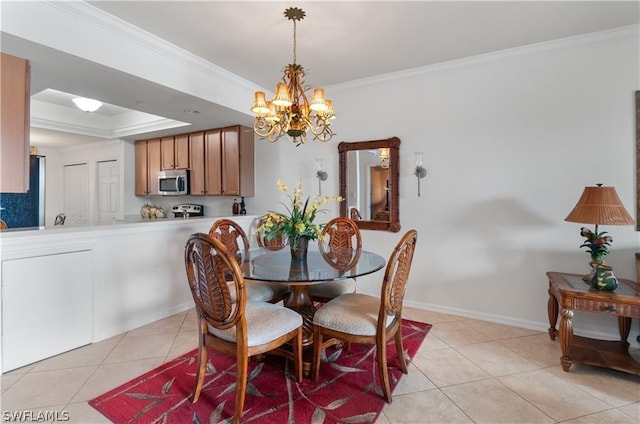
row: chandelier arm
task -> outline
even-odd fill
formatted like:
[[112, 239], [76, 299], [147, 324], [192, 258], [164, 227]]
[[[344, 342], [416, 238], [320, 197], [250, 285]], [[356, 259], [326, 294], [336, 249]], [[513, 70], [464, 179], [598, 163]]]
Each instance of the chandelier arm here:
[[[267, 139], [272, 142], [276, 141], [280, 134], [280, 132], [278, 129], [279, 125], [270, 123], [263, 117], [257, 117], [254, 122], [253, 128], [255, 133], [259, 136]], [[272, 137], [276, 135], [275, 139]]]

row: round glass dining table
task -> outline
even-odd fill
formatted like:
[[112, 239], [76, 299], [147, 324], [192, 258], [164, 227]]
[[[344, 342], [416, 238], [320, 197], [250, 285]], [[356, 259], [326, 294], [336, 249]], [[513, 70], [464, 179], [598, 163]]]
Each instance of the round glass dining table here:
[[273, 251], [263, 248], [250, 249], [242, 258], [241, 265], [242, 272], [245, 279], [285, 283], [291, 285], [302, 285], [319, 284], [324, 282], [363, 276], [378, 271], [385, 266], [386, 260], [376, 253], [362, 250], [358, 254], [355, 248], [351, 257], [357, 257], [357, 262], [347, 264], [351, 267], [346, 269], [331, 261], [317, 249], [310, 247], [305, 261], [292, 260], [289, 249], [284, 249]]
[[341, 266], [339, 261], [334, 261], [315, 247], [310, 246], [308, 252], [306, 260], [292, 260], [289, 248], [274, 251], [263, 248], [256, 248], [245, 251], [240, 260], [242, 273], [245, 279], [273, 283], [280, 283], [288, 285], [291, 289], [291, 293], [285, 301], [285, 306], [299, 313], [303, 318], [303, 345], [307, 346], [312, 343], [312, 329], [315, 307], [309, 296], [308, 286], [338, 280], [363, 276], [378, 271], [386, 265], [386, 259], [377, 253], [363, 250], [354, 250], [347, 255], [352, 258], [345, 266]]

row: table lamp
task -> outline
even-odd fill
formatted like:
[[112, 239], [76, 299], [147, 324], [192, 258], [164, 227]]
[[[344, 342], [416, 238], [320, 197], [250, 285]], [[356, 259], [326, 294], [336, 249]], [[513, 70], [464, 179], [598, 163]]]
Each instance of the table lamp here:
[[612, 241], [612, 237], [606, 236], [607, 232], [598, 232], [598, 225], [632, 225], [634, 221], [625, 208], [618, 196], [614, 187], [603, 187], [601, 183], [594, 186], [585, 187], [582, 195], [573, 209], [565, 219], [565, 221], [578, 223], [595, 224], [595, 232], [582, 226], [580, 234], [587, 239], [580, 247], [587, 247], [590, 254], [592, 271], [585, 279], [590, 281], [596, 267], [604, 265], [604, 256], [609, 253], [608, 247]]

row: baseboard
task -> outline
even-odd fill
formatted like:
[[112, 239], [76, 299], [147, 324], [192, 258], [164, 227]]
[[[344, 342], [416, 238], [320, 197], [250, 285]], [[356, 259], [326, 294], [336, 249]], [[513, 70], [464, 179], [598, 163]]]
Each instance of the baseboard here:
[[193, 301], [188, 301], [163, 310], [138, 316], [134, 319], [125, 322], [119, 323], [119, 325], [104, 329], [98, 330], [94, 329], [94, 333], [92, 343], [98, 342], [118, 335], [168, 317], [185, 311], [193, 307]]
[[[547, 333], [549, 326], [549, 322], [545, 320], [544, 322], [532, 321], [519, 319], [502, 315], [490, 314], [458, 308], [432, 304], [404, 300], [404, 305], [410, 307], [422, 310], [460, 316], [467, 318], [476, 319], [506, 325]], [[617, 340], [618, 333], [617, 326], [614, 331], [606, 331], [574, 329], [576, 335], [602, 340]], [[628, 341], [631, 348], [640, 348], [640, 343], [637, 338], [640, 332], [632, 328]], [[559, 320], [556, 326], [558, 329]]]

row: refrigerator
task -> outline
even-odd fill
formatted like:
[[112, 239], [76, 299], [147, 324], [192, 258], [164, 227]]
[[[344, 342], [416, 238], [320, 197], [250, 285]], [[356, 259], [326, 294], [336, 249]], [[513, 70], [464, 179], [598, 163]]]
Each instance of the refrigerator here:
[[30, 171], [29, 190], [25, 193], [0, 193], [0, 217], [7, 225], [9, 229], [16, 228], [37, 227], [45, 225], [45, 171], [46, 159], [44, 156], [30, 155]]

